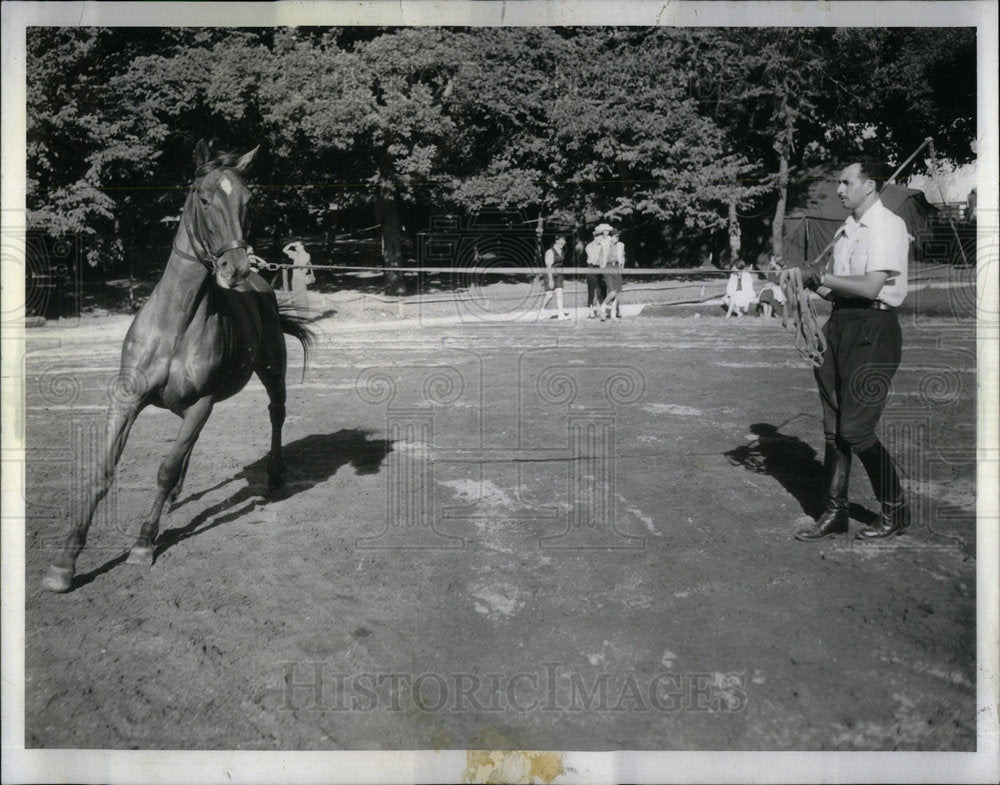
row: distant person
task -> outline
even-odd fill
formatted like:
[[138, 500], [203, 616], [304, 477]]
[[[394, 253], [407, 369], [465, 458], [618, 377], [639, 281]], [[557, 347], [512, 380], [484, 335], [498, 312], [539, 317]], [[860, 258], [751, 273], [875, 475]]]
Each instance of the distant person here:
[[609, 253], [611, 226], [603, 222], [594, 229], [594, 238], [586, 247], [586, 262], [589, 267], [595, 268], [593, 273], [587, 273], [587, 293], [589, 314], [587, 318], [595, 318], [600, 317], [603, 322], [605, 318], [602, 305], [607, 294], [602, 273], [603, 269], [607, 264]]
[[292, 261], [294, 266], [291, 273], [292, 304], [300, 310], [309, 310], [309, 303], [308, 286], [316, 281], [311, 266], [311, 257], [300, 240], [288, 243], [282, 250]]
[[609, 236], [607, 264], [604, 268], [603, 278], [607, 292], [606, 297], [602, 304], [602, 308], [609, 319], [620, 319], [619, 297], [622, 289], [622, 268], [625, 262], [625, 246], [619, 239], [619, 232], [616, 228], [612, 230]]
[[977, 220], [976, 212], [977, 208], [977, 189], [974, 187], [970, 192], [967, 198], [967, 204], [965, 214], [965, 221], [966, 225], [974, 224]]
[[777, 314], [778, 310], [783, 307], [785, 300], [785, 296], [780, 286], [771, 281], [767, 281], [763, 285], [757, 297], [757, 303], [758, 315], [769, 318]]
[[[536, 319], [551, 318], [565, 320], [570, 318], [570, 314], [564, 311], [563, 292], [564, 279], [562, 274], [565, 258], [566, 237], [557, 236], [552, 245], [545, 253], [544, 260], [546, 270], [544, 275], [545, 293]], [[546, 313], [545, 308], [555, 295], [557, 312], [550, 317]]]
[[748, 313], [750, 308], [756, 301], [752, 276], [743, 263], [739, 262], [733, 266], [723, 301], [727, 308], [726, 319], [735, 316], [739, 318]]

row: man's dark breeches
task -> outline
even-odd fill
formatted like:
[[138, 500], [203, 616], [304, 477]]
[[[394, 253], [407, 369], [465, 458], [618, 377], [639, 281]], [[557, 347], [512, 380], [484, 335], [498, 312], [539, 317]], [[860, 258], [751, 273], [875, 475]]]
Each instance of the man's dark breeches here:
[[840, 308], [834, 310], [824, 329], [828, 344], [823, 363], [815, 372], [823, 408], [825, 434], [828, 439], [839, 437], [857, 453], [878, 442], [875, 431], [886, 403], [892, 379], [900, 362], [902, 344], [901, 331], [895, 312], [862, 308]]
[[607, 295], [607, 291], [604, 285], [603, 277], [599, 268], [595, 268], [594, 274], [589, 273], [586, 275], [587, 289], [587, 307], [593, 306], [597, 302], [602, 302]]

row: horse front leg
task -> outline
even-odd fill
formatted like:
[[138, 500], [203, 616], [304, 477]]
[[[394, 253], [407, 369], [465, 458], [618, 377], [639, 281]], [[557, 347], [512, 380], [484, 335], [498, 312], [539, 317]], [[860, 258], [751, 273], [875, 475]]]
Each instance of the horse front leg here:
[[139, 399], [113, 403], [108, 412], [105, 447], [91, 471], [90, 477], [84, 486], [84, 497], [79, 517], [71, 523], [71, 527], [61, 549], [51, 563], [42, 581], [43, 589], [55, 592], [65, 592], [70, 589], [75, 570], [75, 562], [85, 543], [91, 521], [98, 505], [106, 495], [114, 478], [114, 472], [127, 440], [131, 427], [145, 404]]
[[194, 442], [192, 442], [182, 460], [180, 469], [178, 479], [174, 487], [169, 494], [168, 500], [172, 506], [177, 503], [181, 495], [189, 464], [194, 445]]
[[154, 560], [154, 545], [159, 529], [159, 522], [165, 502], [180, 480], [195, 443], [214, 406], [214, 401], [210, 395], [200, 399], [184, 412], [178, 435], [170, 451], [161, 463], [157, 475], [157, 490], [152, 503], [143, 520], [138, 539], [132, 547], [127, 562], [134, 565], [151, 566]]

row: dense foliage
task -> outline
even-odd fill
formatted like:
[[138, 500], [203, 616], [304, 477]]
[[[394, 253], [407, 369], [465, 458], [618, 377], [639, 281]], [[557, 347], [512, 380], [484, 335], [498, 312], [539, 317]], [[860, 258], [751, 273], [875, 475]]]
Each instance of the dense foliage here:
[[790, 191], [836, 159], [863, 149], [899, 163], [927, 136], [934, 136], [938, 153], [958, 163], [971, 160], [976, 123], [976, 40], [971, 29], [331, 28], [240, 29], [34, 28], [28, 32], [28, 204], [30, 225], [54, 236], [81, 236], [90, 264], [110, 271], [137, 242], [167, 242], [192, 172], [190, 155], [198, 139], [213, 137], [238, 151], [263, 144], [254, 178], [262, 192], [256, 202], [254, 233], [260, 243], [279, 242], [289, 234], [338, 233], [378, 224], [385, 264], [397, 265], [406, 254], [405, 242], [436, 213], [470, 214], [483, 209], [512, 209], [581, 227], [598, 219], [620, 222], [646, 265], [692, 262], [691, 250], [735, 236], [770, 238], [755, 250], [780, 250], [781, 223]]

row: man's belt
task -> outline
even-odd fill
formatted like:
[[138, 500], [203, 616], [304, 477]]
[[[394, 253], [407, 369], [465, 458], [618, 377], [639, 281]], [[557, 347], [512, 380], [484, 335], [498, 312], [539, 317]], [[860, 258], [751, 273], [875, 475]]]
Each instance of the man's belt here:
[[894, 308], [878, 300], [872, 300], [861, 298], [838, 298], [834, 301], [833, 310], [846, 309], [870, 309], [888, 311], [894, 310]]

